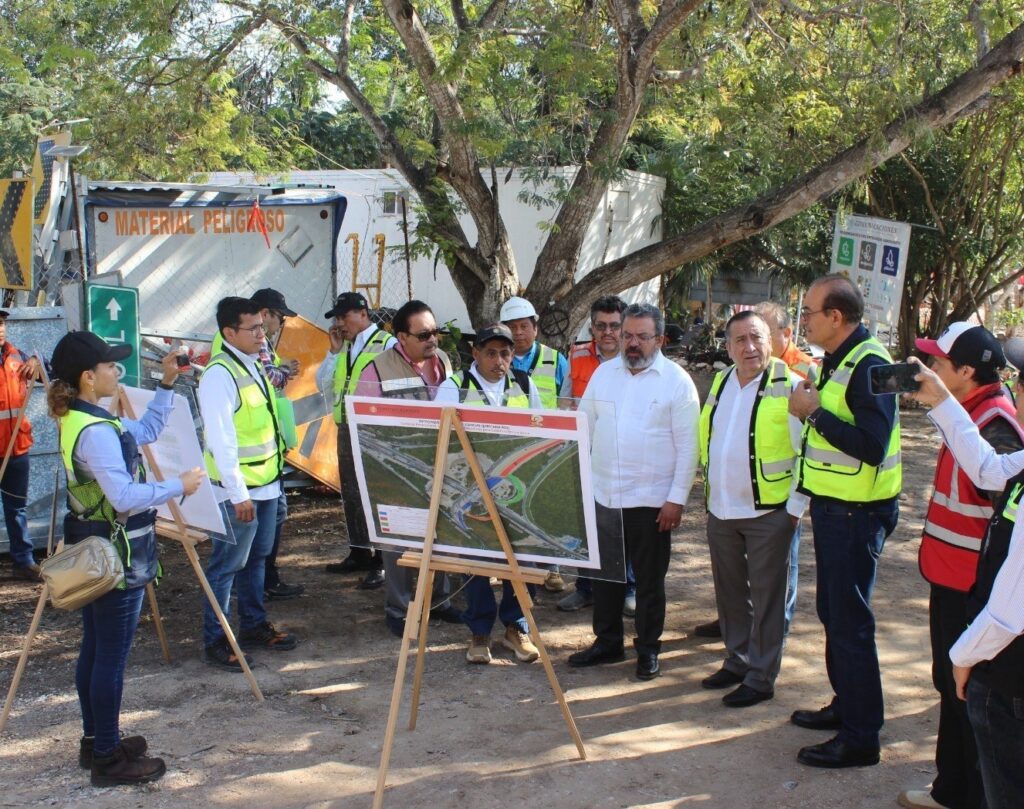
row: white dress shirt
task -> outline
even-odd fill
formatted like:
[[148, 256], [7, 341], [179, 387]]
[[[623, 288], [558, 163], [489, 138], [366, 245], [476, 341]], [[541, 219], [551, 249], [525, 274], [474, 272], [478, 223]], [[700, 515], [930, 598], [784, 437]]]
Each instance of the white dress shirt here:
[[592, 482], [596, 501], [608, 508], [661, 507], [667, 502], [685, 505], [694, 479], [698, 457], [698, 427], [699, 403], [696, 389], [690, 377], [681, 367], [664, 357], [659, 351], [651, 366], [635, 374], [627, 369], [621, 357], [598, 365], [586, 389], [579, 408], [588, 414], [592, 445]]
[[[757, 518], [770, 512], [755, 508], [752, 481], [749, 474], [750, 464], [750, 442], [748, 430], [762, 376], [758, 375], [744, 385], [740, 384], [737, 373], [734, 369], [729, 375], [719, 394], [719, 400], [714, 412], [709, 445], [709, 496], [708, 511], [721, 520]], [[800, 518], [809, 501], [808, 497], [797, 492], [795, 473], [786, 507], [790, 515]], [[802, 427], [800, 420], [789, 415], [790, 442], [795, 452], [799, 452]]]
[[[329, 349], [317, 370], [316, 381], [318, 388], [329, 400], [329, 405], [333, 408], [333, 379], [339, 353], [334, 353]], [[349, 361], [353, 363], [374, 333], [380, 328], [372, 322], [368, 327], [358, 334], [349, 345]], [[384, 349], [390, 348], [397, 344], [397, 339], [389, 334], [384, 345]]]
[[[221, 477], [221, 486], [213, 486], [219, 503], [229, 499], [232, 504], [242, 503], [248, 500], [266, 500], [278, 498], [281, 490], [279, 481], [250, 489], [243, 480], [238, 460], [238, 442], [232, 415], [240, 405], [238, 389], [233, 377], [227, 369], [219, 365], [212, 365], [202, 374], [198, 388], [198, 405], [203, 422], [206, 447], [212, 454]], [[247, 355], [225, 343], [226, 348], [241, 360], [250, 374], [264, 390], [266, 396], [275, 396], [273, 390], [269, 389], [263, 372], [259, 354]]]
[[[504, 377], [493, 383], [486, 380], [480, 373], [474, 360], [468, 371], [476, 380], [479, 385], [480, 389], [492, 406], [504, 406], [506, 378]], [[461, 387], [456, 382], [455, 377], [449, 377], [439, 387], [434, 401], [439, 403], [454, 404], [460, 404]], [[539, 409], [543, 408], [539, 391], [530, 377], [528, 395], [530, 408]]]
[[[1013, 527], [1008, 555], [997, 574], [987, 603], [951, 648], [949, 654], [951, 661], [958, 666], [969, 667], [994, 658], [1024, 631], [1024, 519], [1018, 518]], [[929, 417], [938, 427], [958, 464], [979, 488], [996, 491], [1004, 489], [1008, 480], [1024, 470], [1024, 450], [1009, 454], [999, 454], [981, 437], [977, 427], [962, 406], [951, 396], [928, 413]]]

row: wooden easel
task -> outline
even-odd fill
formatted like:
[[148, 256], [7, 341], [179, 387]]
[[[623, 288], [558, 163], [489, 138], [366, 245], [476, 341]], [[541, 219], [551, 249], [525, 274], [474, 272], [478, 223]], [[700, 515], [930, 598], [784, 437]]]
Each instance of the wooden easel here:
[[[195, 548], [196, 544], [210, 538], [206, 534], [188, 527], [178, 504], [174, 499], [167, 502], [174, 521], [157, 519], [156, 532], [159, 536], [179, 541], [211, 606], [215, 613], [229, 643], [241, 666], [243, 672], [257, 701], [262, 702], [264, 697], [230, 626], [206, 578]], [[156, 597], [152, 585], [147, 585], [150, 602], [162, 646], [165, 650], [165, 656], [169, 661], [169, 651], [156, 603]], [[142, 450], [150, 470], [157, 481], [163, 481], [165, 478], [148, 445], [142, 445]], [[122, 387], [118, 386], [117, 401], [118, 409], [129, 418], [136, 419], [136, 414]]]
[[[443, 407], [439, 428], [429, 509], [422, 553], [405, 553], [399, 560], [400, 565], [419, 569], [415, 595], [408, 608], [386, 729], [372, 809], [381, 809], [400, 707], [408, 658], [412, 641], [418, 638], [417, 659], [411, 700], [409, 730], [415, 730], [429, 621], [429, 595], [433, 589], [433, 580], [436, 572], [450, 572], [499, 577], [510, 582], [527, 622], [549, 681], [581, 760], [586, 760], [586, 751], [532, 614], [532, 600], [526, 587], [527, 583], [542, 584], [546, 571], [521, 568], [516, 557], [480, 465], [456, 408]], [[505, 556], [505, 563], [492, 563], [442, 555], [434, 556], [433, 549], [440, 509], [440, 503], [451, 433], [454, 428]]]

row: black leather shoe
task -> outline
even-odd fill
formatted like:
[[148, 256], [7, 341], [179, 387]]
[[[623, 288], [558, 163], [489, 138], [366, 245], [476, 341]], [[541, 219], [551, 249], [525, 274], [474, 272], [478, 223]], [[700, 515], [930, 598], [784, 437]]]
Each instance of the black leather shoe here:
[[620, 647], [605, 647], [594, 643], [588, 649], [569, 655], [568, 664], [573, 667], [588, 667], [597, 665], [621, 662], [625, 659], [624, 649]]
[[772, 699], [774, 695], [774, 691], [759, 691], [745, 684], [741, 684], [738, 688], [723, 697], [722, 701], [726, 706], [735, 708], [752, 706], [761, 702]]
[[330, 563], [325, 566], [325, 571], [329, 573], [338, 574], [346, 574], [360, 571], [369, 570], [376, 566], [371, 555], [364, 548], [362, 553], [352, 552], [340, 563]]
[[296, 598], [304, 593], [304, 585], [294, 584], [288, 584], [280, 580], [277, 584], [265, 588], [265, 599], [273, 601], [288, 600]]
[[636, 675], [639, 680], [650, 680], [656, 678], [660, 673], [660, 667], [657, 653], [651, 652], [639, 652], [636, 669]]
[[839, 768], [869, 766], [878, 764], [880, 759], [879, 748], [858, 748], [852, 747], [840, 740], [838, 736], [823, 743], [802, 748], [798, 753], [797, 760], [802, 764], [809, 766], [823, 768]]
[[392, 634], [397, 637], [400, 638], [404, 637], [405, 627], [405, 620], [401, 618], [387, 615], [385, 617], [387, 627]]
[[841, 726], [841, 719], [831, 704], [818, 710], [798, 710], [793, 712], [791, 716], [791, 723], [804, 728], [815, 730], [838, 730]]
[[722, 635], [720, 624], [717, 618], [715, 620], [707, 623], [695, 626], [694, 635], [699, 637], [720, 639]]
[[702, 687], [708, 689], [719, 689], [737, 685], [743, 682], [743, 675], [737, 674], [723, 667], [718, 671], [701, 681]]
[[362, 590], [373, 590], [381, 588], [385, 581], [385, 574], [383, 570], [377, 569], [368, 572], [356, 588]]

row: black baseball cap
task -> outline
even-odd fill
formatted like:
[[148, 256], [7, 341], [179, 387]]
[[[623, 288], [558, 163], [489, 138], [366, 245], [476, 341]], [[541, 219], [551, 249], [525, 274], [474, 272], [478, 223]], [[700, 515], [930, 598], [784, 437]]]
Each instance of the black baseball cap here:
[[937, 339], [919, 338], [915, 341], [916, 348], [926, 354], [947, 358], [958, 366], [971, 366], [977, 370], [986, 369], [997, 370], [1005, 367], [1006, 361], [1002, 347], [993, 334], [983, 327], [962, 321], [951, 323]]
[[334, 306], [331, 310], [325, 313], [324, 317], [329, 318], [343, 315], [354, 310], [369, 310], [366, 298], [360, 292], [345, 292], [338, 296]]
[[0, 319], [7, 319], [10, 315], [9, 311], [5, 310], [0, 310]]
[[290, 317], [294, 317], [298, 314], [286, 306], [285, 296], [280, 292], [271, 288], [258, 289], [249, 299], [258, 304], [261, 308], [279, 312], [283, 315]]
[[1005, 356], [1008, 362], [1020, 373], [1024, 373], [1024, 338], [1018, 337], [1013, 337], [1006, 341], [1003, 347]]
[[502, 323], [495, 323], [484, 327], [475, 335], [473, 343], [473, 348], [478, 348], [493, 339], [501, 339], [514, 346], [514, 342], [510, 328]]
[[77, 387], [81, 375], [84, 371], [94, 369], [99, 363], [120, 361], [130, 357], [134, 349], [129, 344], [111, 345], [89, 331], [74, 331], [67, 334], [56, 344], [51, 361], [51, 366], [55, 377]]

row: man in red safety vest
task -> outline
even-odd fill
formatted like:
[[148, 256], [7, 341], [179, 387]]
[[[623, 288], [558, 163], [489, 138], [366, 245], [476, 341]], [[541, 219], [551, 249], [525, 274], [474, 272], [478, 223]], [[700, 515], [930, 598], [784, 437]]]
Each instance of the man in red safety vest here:
[[10, 450], [10, 457], [0, 481], [0, 492], [13, 567], [13, 577], [36, 582], [39, 578], [39, 567], [33, 558], [33, 545], [27, 533], [27, 503], [29, 479], [29, 450], [33, 442], [31, 426], [27, 417], [22, 418], [19, 424], [19, 415], [26, 402], [27, 388], [38, 375], [39, 361], [16, 348], [7, 339], [7, 325], [8, 311], [0, 310], [0, 458]]
[[[945, 442], [939, 452], [934, 480], [934, 491], [928, 506], [919, 555], [920, 571], [930, 585], [929, 619], [933, 662], [933, 682], [940, 695], [940, 713], [936, 749], [937, 772], [930, 790], [906, 790], [898, 800], [904, 807], [961, 807], [971, 809], [985, 805], [974, 738], [964, 702], [957, 698], [949, 651], [968, 622], [967, 594], [974, 583], [981, 544], [993, 513], [993, 504], [1001, 493], [979, 490], [960, 468]], [[916, 339], [917, 350], [929, 356], [930, 365], [979, 428], [982, 436], [1000, 453], [1012, 453], [1024, 447], [1024, 432], [1017, 423], [1014, 405], [1003, 394], [998, 370], [1006, 365], [1002, 346], [987, 329], [964, 322], [954, 322], [936, 339]]]

